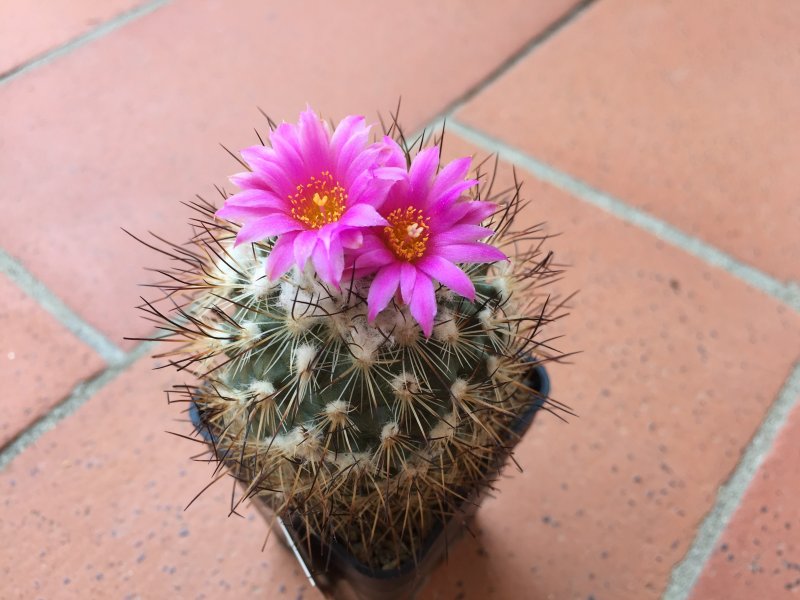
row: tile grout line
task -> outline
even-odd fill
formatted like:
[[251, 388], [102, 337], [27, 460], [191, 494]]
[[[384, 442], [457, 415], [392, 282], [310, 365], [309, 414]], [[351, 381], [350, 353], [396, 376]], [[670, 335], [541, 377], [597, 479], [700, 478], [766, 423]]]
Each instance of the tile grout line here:
[[796, 363], [782, 388], [753, 437], [745, 449], [739, 462], [726, 482], [720, 487], [714, 504], [698, 528], [693, 541], [682, 560], [674, 566], [662, 600], [684, 600], [689, 597], [703, 570], [723, 534], [728, 523], [735, 513], [764, 460], [772, 449], [777, 438], [794, 408], [800, 404], [800, 363]]
[[795, 310], [800, 312], [800, 286], [794, 282], [786, 284], [752, 266], [746, 264], [712, 245], [686, 233], [672, 225], [595, 188], [580, 180], [512, 147], [504, 142], [457, 120], [451, 115], [429, 124], [430, 129], [436, 128], [446, 120], [446, 129], [492, 153], [496, 153], [506, 160], [530, 172], [539, 179], [569, 193], [574, 197], [609, 213], [700, 259], [710, 265], [726, 272], [745, 282], [750, 286], [786, 304]]
[[171, 0], [155, 0], [136, 7], [118, 15], [90, 30], [60, 45], [46, 51], [0, 74], [0, 85], [12, 80], [38, 67], [67, 54], [73, 50], [105, 35], [133, 21], [154, 11], [169, 2]]
[[56, 295], [37, 279], [20, 263], [0, 248], [0, 273], [7, 275], [19, 288], [35, 301], [42, 308], [55, 317], [56, 321], [93, 350], [110, 365], [115, 365], [125, 359], [125, 352], [112, 342], [103, 334], [85, 321], [69, 307]]
[[524, 60], [532, 53], [570, 24], [599, 0], [581, 0], [528, 41], [523, 46], [513, 53], [491, 70], [476, 83], [446, 105], [427, 122], [436, 124], [446, 116], [451, 115], [468, 102], [502, 77], [511, 69]]
[[23, 430], [11, 441], [0, 449], [0, 472], [4, 469], [17, 457], [45, 433], [50, 430], [55, 428], [60, 421], [72, 414], [104, 387], [129, 368], [134, 362], [147, 354], [152, 348], [153, 342], [142, 342], [122, 359], [88, 380], [78, 383], [67, 396], [32, 424]]

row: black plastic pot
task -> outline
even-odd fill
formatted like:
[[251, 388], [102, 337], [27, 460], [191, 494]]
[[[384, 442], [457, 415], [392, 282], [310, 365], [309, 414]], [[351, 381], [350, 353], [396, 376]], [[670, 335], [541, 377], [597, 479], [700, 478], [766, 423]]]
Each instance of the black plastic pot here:
[[[275, 517], [267, 506], [256, 498], [253, 503], [268, 521], [276, 522], [275, 526], [286, 546], [294, 553], [312, 586], [318, 587], [327, 597], [337, 600], [403, 600], [413, 598], [436, 566], [446, 557], [449, 545], [459, 538], [465, 530], [468, 519], [475, 514], [481, 497], [476, 496], [463, 503], [458, 512], [445, 523], [437, 523], [422, 546], [416, 561], [409, 561], [394, 569], [386, 570], [374, 569], [358, 561], [342, 546], [336, 543], [325, 544], [312, 536], [312, 542], [308, 545], [306, 534], [299, 525]], [[546, 400], [550, 390], [550, 380], [545, 368], [539, 364], [533, 364], [525, 380], [528, 387], [537, 391], [537, 396], [530, 406], [511, 426], [512, 431], [521, 438], [531, 425], [536, 414]], [[199, 430], [199, 413], [193, 403], [190, 410], [192, 421]], [[208, 442], [208, 432], [202, 431]], [[504, 465], [497, 465], [499, 471]]]

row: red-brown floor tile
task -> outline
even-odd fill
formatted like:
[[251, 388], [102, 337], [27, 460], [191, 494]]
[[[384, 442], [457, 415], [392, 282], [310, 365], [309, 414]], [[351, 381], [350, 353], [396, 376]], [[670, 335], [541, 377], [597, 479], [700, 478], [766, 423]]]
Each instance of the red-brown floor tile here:
[[0, 275], [0, 374], [0, 408], [0, 448], [67, 395], [81, 381], [87, 379], [103, 367], [103, 360], [73, 336], [8, 279]]
[[606, 0], [599, 2], [518, 65], [457, 115], [460, 119], [669, 222], [782, 279], [800, 280], [800, 200], [800, 171], [796, 166], [800, 152], [800, 55], [797, 44], [800, 27], [800, 5], [782, 0], [765, 0], [756, 7], [746, 2], [676, 0], [670, 1]]
[[137, 281], [153, 279], [141, 267], [158, 263], [157, 257], [125, 236], [120, 226], [142, 235], [151, 229], [181, 242], [188, 237], [187, 212], [180, 202], [192, 200], [196, 192], [214, 198], [213, 183], [225, 184], [226, 176], [242, 168], [220, 148], [221, 141], [234, 150], [257, 142], [252, 127], [266, 128], [255, 107], [261, 106], [277, 119], [295, 119], [307, 103], [335, 118], [358, 111], [373, 117], [377, 109], [392, 110], [402, 94], [404, 121], [411, 130], [473, 85], [570, 6], [573, 0], [549, 0], [532, 6], [524, 0], [469, 4], [449, 2], [396, 2], [389, 10], [380, 3], [282, 3], [174, 2], [0, 88], [3, 117], [0, 167], [5, 195], [25, 200], [7, 204], [0, 226], [4, 246], [76, 311], [116, 342], [123, 336], [149, 331], [130, 308], [138, 301]]
[[0, 75], [91, 30], [106, 21], [124, 12], [144, 3], [144, 0], [50, 0], [46, 2], [31, 2], [27, 0], [4, 0], [0, 5], [0, 21], [3, 25], [3, 34], [0, 38]]
[[800, 463], [800, 406], [794, 410], [771, 452], [755, 477], [742, 502], [723, 535], [692, 595], [693, 600], [708, 600], [722, 598], [728, 600], [775, 599], [800, 594], [800, 481], [797, 476]]
[[[517, 457], [526, 471], [503, 480], [496, 498], [485, 503], [477, 515], [478, 539], [468, 537], [452, 549], [449, 564], [437, 571], [423, 599], [504, 599], [517, 597], [564, 600], [642, 600], [661, 596], [674, 563], [683, 558], [698, 526], [714, 502], [719, 485], [726, 480], [797, 359], [800, 316], [729, 276], [623, 222], [557, 191], [524, 174], [526, 197], [533, 201], [521, 220], [527, 224], [548, 220], [550, 232], [564, 232], [549, 243], [559, 261], [573, 265], [553, 291], [580, 290], [569, 317], [552, 330], [567, 334], [557, 345], [563, 350], [582, 350], [573, 365], [551, 367], [554, 397], [573, 406], [579, 415], [567, 424], [543, 413], [519, 447]], [[471, 153], [450, 136], [449, 152]]]
[[316, 599], [290, 555], [272, 537], [261, 553], [268, 527], [250, 510], [242, 509], [245, 518], [228, 517], [231, 488], [227, 477], [204, 493], [187, 511], [183, 508], [211, 479], [212, 465], [191, 462], [189, 456], [199, 452], [198, 444], [167, 434], [165, 430], [190, 433], [191, 428], [175, 406], [167, 407], [162, 390], [176, 380], [172, 371], [150, 372], [151, 361], [146, 358], [111, 384], [15, 460], [0, 475], [0, 576], [3, 598], [242, 598], [247, 597]]

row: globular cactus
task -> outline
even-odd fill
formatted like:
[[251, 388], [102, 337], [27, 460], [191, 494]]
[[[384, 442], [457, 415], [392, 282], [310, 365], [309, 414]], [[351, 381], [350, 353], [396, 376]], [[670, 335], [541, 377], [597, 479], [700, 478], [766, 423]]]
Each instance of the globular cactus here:
[[[400, 280], [380, 307], [371, 290], [382, 271], [358, 265], [359, 258], [380, 242], [406, 262], [418, 261], [436, 241], [435, 213], [418, 203], [404, 208], [391, 199], [403, 185], [390, 169], [406, 170], [424, 153], [425, 137], [411, 150], [394, 124], [390, 130], [400, 144], [402, 165], [380, 148], [374, 150], [385, 176], [373, 204], [386, 221], [364, 227], [365, 236], [342, 232], [344, 261], [327, 270], [319, 261], [301, 259], [270, 267], [269, 256], [280, 252], [281, 233], [251, 240], [235, 221], [248, 223], [248, 207], [229, 216], [203, 200], [192, 204], [198, 212], [190, 245], [167, 247], [178, 266], [167, 272], [161, 302], [146, 302], [144, 308], [166, 332], [157, 338], [177, 345], [161, 355], [193, 379], [172, 389], [171, 398], [191, 402], [219, 460], [244, 487], [239, 501], [254, 498], [324, 541], [336, 540], [367, 566], [386, 569], [415, 558], [429, 531], [491, 482], [516, 441], [512, 425], [538, 398], [523, 380], [533, 361], [553, 360], [559, 356], [542, 337], [541, 328], [561, 312], [562, 305], [550, 301], [541, 288], [556, 275], [549, 255], [541, 256], [542, 235], [536, 227], [514, 233], [512, 224], [521, 206], [518, 186], [498, 195], [478, 171], [479, 186], [459, 175], [467, 163], [449, 171], [454, 203], [467, 203], [488, 229], [474, 228], [473, 235], [491, 234], [480, 247], [503, 248], [513, 258], [460, 264], [466, 279], [453, 286], [475, 290], [469, 298], [443, 285], [433, 285], [433, 314], [411, 303]], [[341, 173], [321, 170], [290, 197], [286, 214], [313, 230], [342, 217], [349, 207]], [[251, 171], [235, 180], [246, 190], [259, 186], [256, 156], [243, 152]], [[226, 207], [236, 206], [235, 198], [223, 193]]]

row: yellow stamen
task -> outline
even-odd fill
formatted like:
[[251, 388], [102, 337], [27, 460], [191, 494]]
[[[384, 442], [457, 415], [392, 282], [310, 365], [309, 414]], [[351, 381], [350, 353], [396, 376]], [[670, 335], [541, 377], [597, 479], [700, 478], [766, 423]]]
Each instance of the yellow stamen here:
[[423, 211], [414, 207], [408, 207], [404, 209], [396, 209], [386, 217], [390, 225], [384, 228], [384, 234], [386, 242], [396, 256], [402, 260], [411, 261], [420, 258], [424, 255], [429, 237], [429, 217], [424, 216]]
[[305, 224], [311, 229], [318, 229], [327, 224], [338, 221], [344, 212], [347, 196], [345, 189], [335, 180], [329, 171], [323, 171], [319, 177], [312, 176], [306, 185], [296, 185], [297, 193], [289, 197], [292, 206], [291, 211], [291, 216]]

